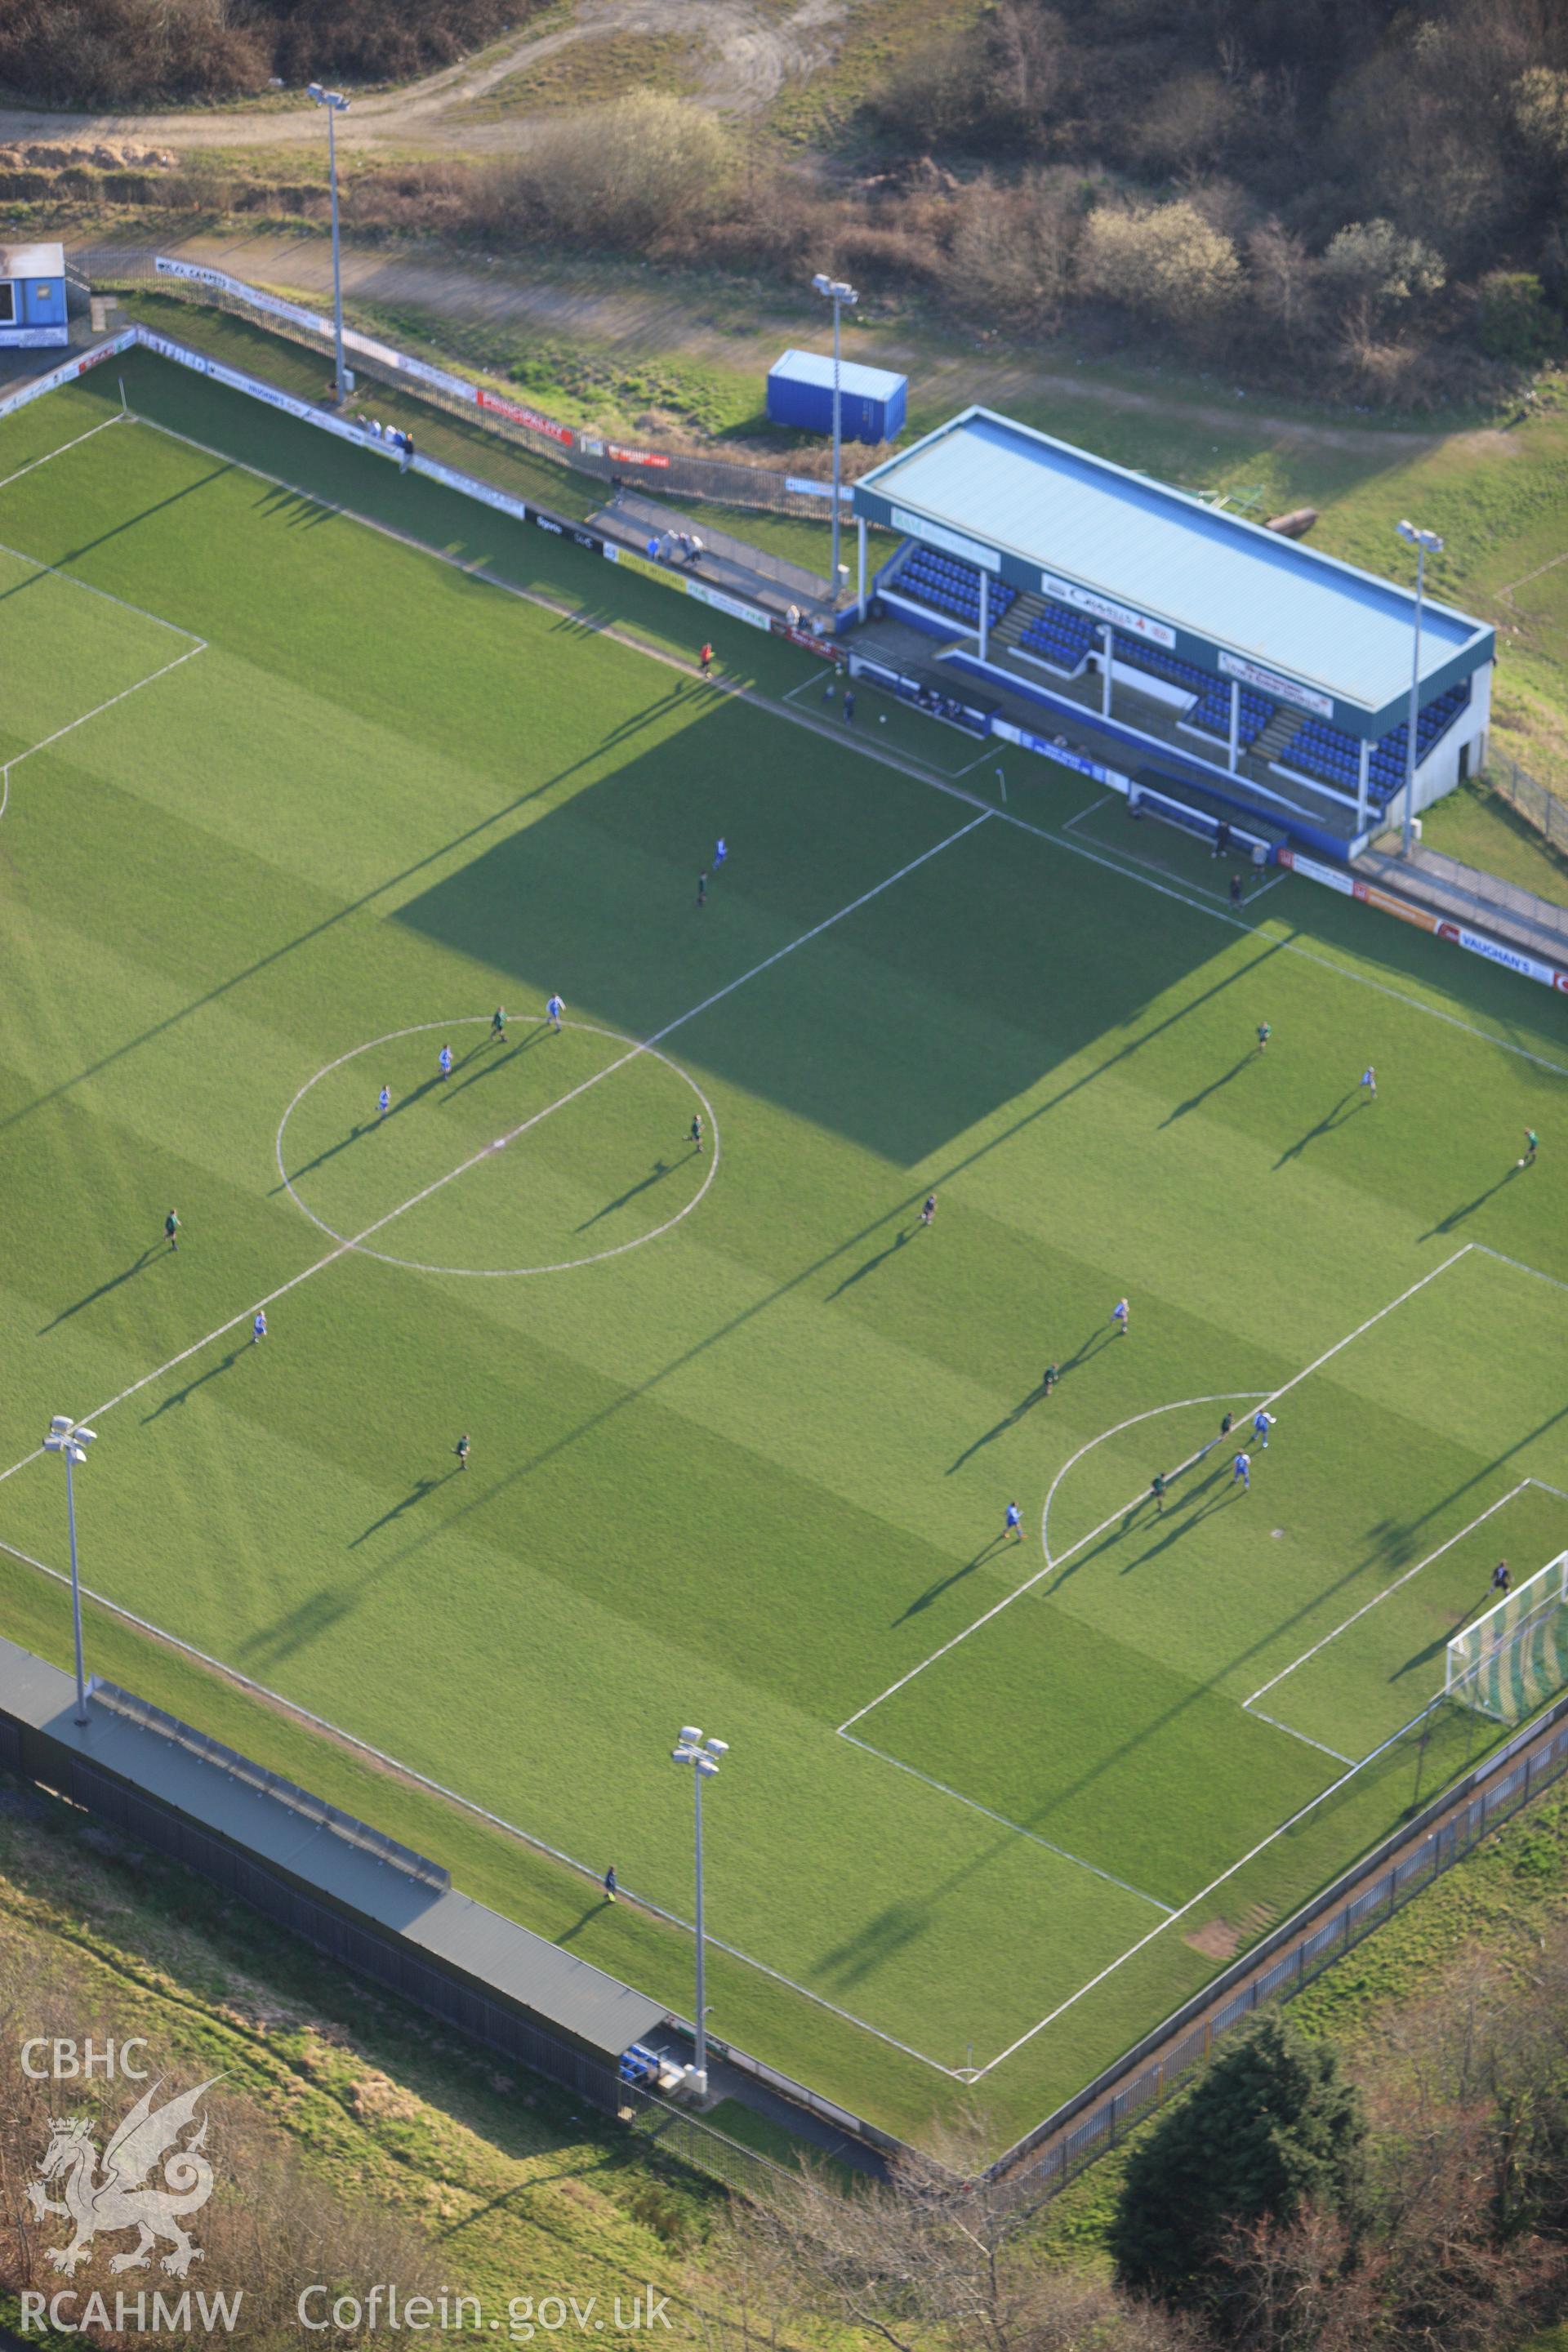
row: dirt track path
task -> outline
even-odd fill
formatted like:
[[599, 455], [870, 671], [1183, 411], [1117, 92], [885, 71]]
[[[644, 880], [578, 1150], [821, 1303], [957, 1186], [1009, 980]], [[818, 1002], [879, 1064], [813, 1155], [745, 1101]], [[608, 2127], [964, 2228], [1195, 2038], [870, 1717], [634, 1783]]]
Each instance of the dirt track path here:
[[[344, 245], [344, 296], [416, 307], [434, 315], [536, 327], [640, 360], [651, 352], [677, 352], [731, 370], [754, 366], [760, 378], [803, 331], [800, 314], [761, 315], [746, 335], [692, 299], [686, 289], [650, 284], [561, 283], [500, 261], [487, 266], [460, 262], [443, 253], [361, 248]], [[1168, 415], [1172, 395], [1044, 371], [1021, 355], [979, 353], [956, 338], [939, 349], [882, 333], [863, 341], [846, 331], [846, 355], [907, 370], [919, 382], [921, 399], [959, 408], [976, 401], [1007, 412], [1043, 394], [1085, 399], [1128, 414]], [[268, 287], [325, 301], [331, 292], [331, 247], [320, 237], [263, 233], [187, 237], [162, 247]], [[1334, 425], [1280, 417], [1236, 400], [1196, 406], [1180, 401], [1183, 416], [1229, 437], [1244, 420], [1249, 430], [1282, 443], [1406, 459], [1446, 436], [1415, 431]], [[1500, 436], [1478, 433], [1477, 446]]]
[[[338, 138], [346, 148], [430, 146], [479, 152], [504, 152], [523, 143], [541, 116], [521, 110], [501, 121], [473, 121], [471, 109], [507, 81], [578, 43], [614, 35], [668, 33], [673, 26], [701, 46], [695, 69], [696, 99], [716, 111], [737, 116], [758, 110], [777, 96], [787, 81], [810, 75], [830, 62], [855, 0], [799, 0], [787, 16], [750, 0], [578, 0], [570, 24], [542, 32], [525, 29], [480, 55], [395, 90], [358, 97], [339, 124]], [[322, 139], [318, 110], [304, 103], [163, 113], [78, 115], [0, 108], [0, 142], [126, 141], [179, 148], [268, 148]]]

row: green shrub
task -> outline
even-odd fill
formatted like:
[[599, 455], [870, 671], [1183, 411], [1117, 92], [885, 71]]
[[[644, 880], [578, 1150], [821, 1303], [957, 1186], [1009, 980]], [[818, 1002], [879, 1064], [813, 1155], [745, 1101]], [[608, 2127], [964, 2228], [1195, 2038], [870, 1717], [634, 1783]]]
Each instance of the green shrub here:
[[1353, 2211], [1357, 2200], [1364, 2129], [1357, 2094], [1342, 2077], [1333, 2049], [1307, 2041], [1280, 2017], [1270, 2013], [1226, 2047], [1197, 2085], [1130, 2158], [1110, 2242], [1121, 2279], [1133, 2288], [1176, 2304], [1200, 2304], [1215, 2292], [1214, 2257], [1232, 2229], [1268, 2219], [1289, 2220], [1307, 2202], [1342, 2216]]
[[1482, 278], [1478, 292], [1477, 341], [1487, 356], [1524, 366], [1535, 365], [1548, 357], [1562, 337], [1562, 322], [1548, 306], [1541, 279], [1531, 272], [1494, 270]]

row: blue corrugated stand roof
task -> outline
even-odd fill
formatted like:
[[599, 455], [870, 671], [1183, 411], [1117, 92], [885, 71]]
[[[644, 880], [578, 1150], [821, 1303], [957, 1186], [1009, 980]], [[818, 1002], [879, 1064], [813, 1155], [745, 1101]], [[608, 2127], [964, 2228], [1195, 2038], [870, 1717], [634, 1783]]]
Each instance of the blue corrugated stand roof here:
[[[1135, 606], [1153, 617], [1315, 685], [1342, 698], [1378, 711], [1409, 687], [1414, 599], [1411, 592], [982, 408], [973, 408], [861, 478], [857, 493], [871, 490], [923, 519]], [[1491, 635], [1483, 625], [1427, 598], [1423, 605], [1422, 670], [1427, 677]]]

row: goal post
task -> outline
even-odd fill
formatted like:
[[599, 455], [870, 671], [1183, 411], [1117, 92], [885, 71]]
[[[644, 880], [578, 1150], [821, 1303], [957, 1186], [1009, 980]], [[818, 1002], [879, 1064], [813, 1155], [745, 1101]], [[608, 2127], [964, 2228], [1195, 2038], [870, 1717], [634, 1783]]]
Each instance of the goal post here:
[[1520, 1721], [1568, 1680], [1568, 1553], [1566, 1549], [1451, 1638], [1447, 1643], [1445, 1689], [1447, 1696], [1501, 1722]]

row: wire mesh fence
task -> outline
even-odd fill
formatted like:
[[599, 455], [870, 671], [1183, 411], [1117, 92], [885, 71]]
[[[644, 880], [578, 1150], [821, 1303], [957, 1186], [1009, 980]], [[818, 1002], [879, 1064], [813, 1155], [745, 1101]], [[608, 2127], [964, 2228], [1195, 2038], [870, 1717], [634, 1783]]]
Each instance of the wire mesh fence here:
[[1185, 2076], [1208, 2060], [1216, 2042], [1268, 2003], [1298, 1991], [1469, 1852], [1486, 1835], [1568, 1770], [1568, 1719], [1558, 1719], [1546, 1734], [1530, 1738], [1525, 1748], [1493, 1779], [1484, 1779], [1466, 1801], [1333, 1906], [1307, 1934], [1298, 1936], [1278, 1957], [1255, 1969], [1220, 2004], [1198, 2017], [1100, 2098], [1091, 2085], [1082, 2116], [1052, 2134], [1049, 2122], [1026, 2162], [1016, 2165], [1012, 2151], [996, 2170], [1010, 2171], [1026, 2198], [1041, 2202], [1119, 2141]]
[[635, 2135], [731, 2189], [763, 2202], [774, 2201], [792, 2177], [787, 2169], [759, 2151], [748, 2147], [695, 2115], [676, 2108], [649, 2091], [627, 2087], [623, 2115], [627, 2113]]
[[1498, 794], [1552, 845], [1568, 852], [1568, 802], [1531, 775], [1508, 755], [1491, 749], [1484, 779]]
[[[415, 362], [370, 339], [352, 334], [348, 352], [355, 373], [478, 425], [534, 456], [611, 487], [625, 487], [658, 499], [689, 499], [827, 522], [831, 514], [831, 485], [795, 459], [793, 470], [752, 461], [711, 457], [641, 442], [635, 446], [545, 417], [531, 407], [453, 376], [442, 383], [443, 370]], [[78, 288], [100, 292], [143, 285], [190, 305], [220, 310], [328, 358], [331, 322], [297, 305], [277, 304], [268, 296], [250, 301], [217, 271], [199, 280], [159, 272], [156, 257], [142, 248], [95, 246], [75, 249], [67, 268]], [[868, 466], [888, 452], [875, 449], [865, 456]]]

